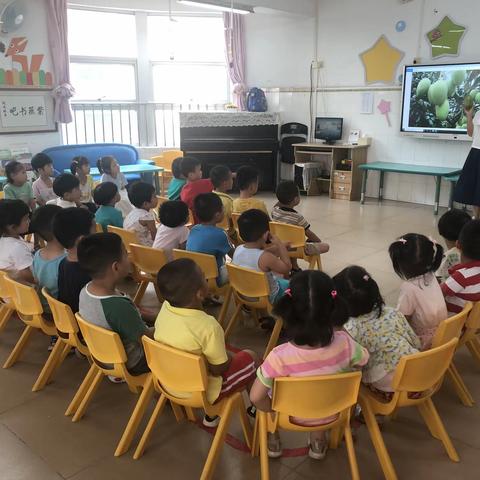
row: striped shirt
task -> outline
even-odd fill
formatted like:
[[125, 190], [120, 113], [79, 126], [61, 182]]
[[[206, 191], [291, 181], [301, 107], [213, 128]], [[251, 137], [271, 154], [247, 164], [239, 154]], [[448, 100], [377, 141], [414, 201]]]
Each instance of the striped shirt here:
[[442, 291], [445, 297], [448, 312], [452, 314], [456, 314], [461, 312], [467, 302], [475, 302], [480, 301], [480, 261], [473, 261], [473, 262], [456, 265], [449, 270], [450, 276], [441, 286]]
[[280, 205], [278, 202], [273, 208], [271, 213], [273, 221], [281, 223], [284, 223], [301, 227], [306, 230], [310, 228], [310, 224], [302, 215], [292, 208]]

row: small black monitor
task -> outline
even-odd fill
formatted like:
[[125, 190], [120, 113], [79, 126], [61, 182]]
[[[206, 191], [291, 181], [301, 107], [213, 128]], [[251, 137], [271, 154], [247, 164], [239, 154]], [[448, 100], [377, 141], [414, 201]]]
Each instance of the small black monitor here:
[[342, 139], [343, 118], [329, 117], [317, 117], [315, 124], [315, 139], [320, 140], [324, 140], [328, 144], [332, 144]]

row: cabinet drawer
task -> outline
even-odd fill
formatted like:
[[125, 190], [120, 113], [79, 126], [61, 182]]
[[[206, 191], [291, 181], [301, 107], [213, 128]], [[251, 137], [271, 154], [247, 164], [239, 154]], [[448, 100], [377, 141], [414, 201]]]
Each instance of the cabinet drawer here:
[[345, 194], [337, 193], [334, 192], [331, 198], [336, 199], [349, 201], [350, 200], [350, 196], [349, 194]]
[[333, 179], [334, 183], [338, 183], [338, 184], [342, 183], [347, 184], [351, 184], [352, 182], [352, 172], [350, 171], [345, 171], [335, 170], [333, 174]]
[[333, 186], [333, 191], [335, 194], [339, 194], [343, 195], [344, 194], [350, 196], [351, 186], [350, 184], [334, 183]]

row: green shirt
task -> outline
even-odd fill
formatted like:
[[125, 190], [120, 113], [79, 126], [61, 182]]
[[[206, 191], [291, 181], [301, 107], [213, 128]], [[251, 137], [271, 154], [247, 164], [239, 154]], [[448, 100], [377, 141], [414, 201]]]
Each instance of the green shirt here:
[[179, 200], [180, 198], [180, 194], [183, 187], [186, 183], [186, 179], [182, 179], [172, 178], [172, 180], [170, 181], [167, 193], [169, 200]]
[[123, 228], [123, 217], [121, 211], [112, 206], [105, 206], [101, 205], [95, 214], [95, 221], [102, 226], [104, 232], [107, 232], [107, 227], [110, 225], [116, 227]]
[[4, 199], [16, 199], [21, 200], [25, 203], [30, 206], [31, 200], [35, 198], [33, 193], [32, 184], [28, 181], [21, 186], [18, 186], [8, 183], [4, 186]]

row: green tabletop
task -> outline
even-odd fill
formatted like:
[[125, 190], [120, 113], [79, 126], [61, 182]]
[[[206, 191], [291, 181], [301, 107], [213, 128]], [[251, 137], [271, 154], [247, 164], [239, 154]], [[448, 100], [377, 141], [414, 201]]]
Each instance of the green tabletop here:
[[453, 182], [455, 183], [459, 181], [460, 175], [454, 175], [450, 176], [447, 176], [443, 178], [447, 181]]
[[456, 167], [443, 167], [427, 165], [406, 164], [389, 162], [373, 162], [359, 165], [359, 168], [363, 170], [372, 170], [390, 172], [425, 175], [436, 176], [441, 176], [445, 177], [451, 175], [459, 174], [463, 169]]
[[[153, 165], [147, 164], [132, 164], [128, 165], [120, 165], [120, 171], [125, 174], [140, 173], [158, 173], [163, 172], [164, 168]], [[92, 167], [90, 171], [90, 175], [97, 176], [95, 175], [100, 175], [99, 169]], [[64, 172], [66, 173], [70, 173], [70, 169], [65, 169]]]
[[0, 176], [0, 184], [2, 185], [6, 183], [7, 181], [7, 177], [3, 176]]

